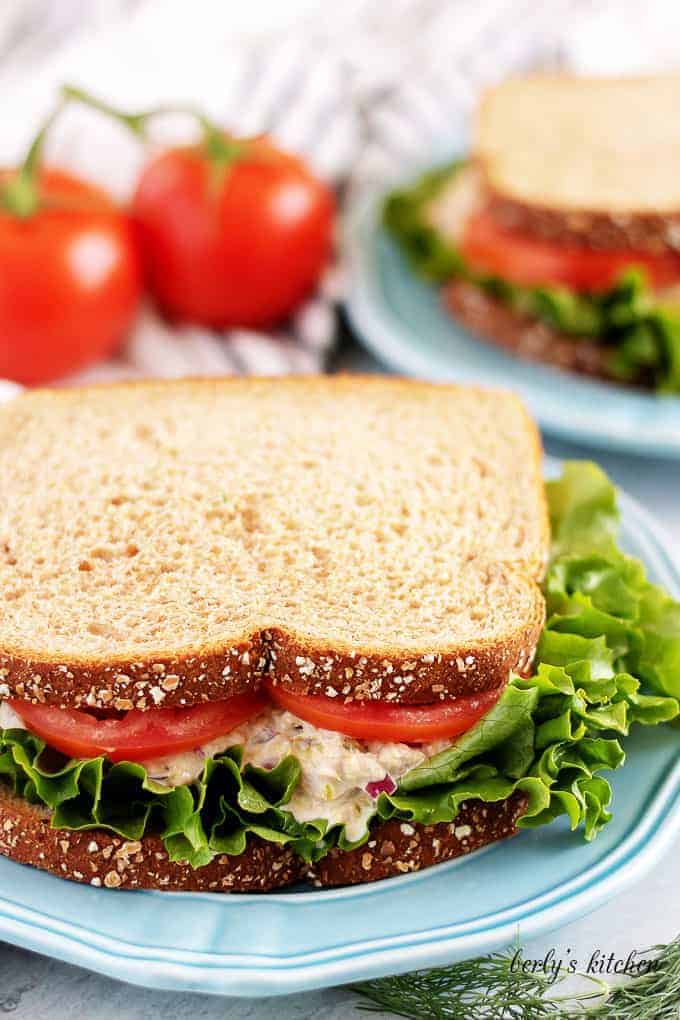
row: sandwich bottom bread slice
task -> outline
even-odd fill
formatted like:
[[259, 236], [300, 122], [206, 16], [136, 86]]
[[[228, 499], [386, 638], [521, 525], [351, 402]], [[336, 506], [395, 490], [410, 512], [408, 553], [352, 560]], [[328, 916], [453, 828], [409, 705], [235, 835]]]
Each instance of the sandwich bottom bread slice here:
[[601, 773], [623, 764], [621, 741], [633, 723], [662, 724], [678, 715], [680, 610], [616, 544], [616, 493], [594, 464], [569, 464], [560, 480], [542, 484], [536, 430], [517, 400], [507, 393], [376, 379], [324, 379], [179, 382], [34, 393], [17, 398], [0, 412], [0, 470], [6, 482], [0, 514], [0, 579], [4, 607], [0, 627], [0, 853], [71, 879], [101, 887], [263, 891], [303, 881], [338, 886], [407, 874], [563, 816], [590, 840], [609, 819], [610, 787]]
[[240, 854], [218, 853], [201, 867], [170, 855], [159, 831], [152, 831], [135, 840], [125, 839], [108, 829], [65, 831], [51, 826], [51, 809], [13, 795], [9, 789], [0, 788], [0, 852], [16, 861], [56, 873], [60, 877], [105, 888], [147, 888], [173, 891], [244, 892], [265, 892], [301, 882], [320, 887], [351, 885], [407, 874], [467, 854], [486, 845], [518, 833], [517, 823], [528, 803], [522, 793], [514, 793], [501, 802], [486, 804], [469, 799], [461, 804], [455, 822], [426, 824], [401, 822], [395, 819], [371, 826], [370, 838], [360, 846], [350, 850], [332, 847], [317, 861], [308, 860], [289, 845], [252, 835]]
[[[383, 220], [419, 274], [441, 286], [445, 309], [473, 333], [523, 357], [603, 379], [674, 393], [680, 393], [680, 193], [673, 167], [672, 110], [680, 101], [680, 78], [597, 80], [544, 76], [502, 82], [483, 96], [477, 115], [471, 157], [435, 169], [387, 198]], [[650, 111], [654, 111], [654, 125], [663, 125], [662, 135], [650, 127]], [[625, 119], [613, 114], [626, 108]]]

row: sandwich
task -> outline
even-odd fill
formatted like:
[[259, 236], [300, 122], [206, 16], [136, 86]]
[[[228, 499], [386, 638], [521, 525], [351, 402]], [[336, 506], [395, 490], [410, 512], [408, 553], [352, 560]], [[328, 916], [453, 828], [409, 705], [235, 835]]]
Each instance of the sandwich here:
[[0, 409], [0, 591], [0, 853], [68, 879], [110, 889], [264, 891], [300, 882], [330, 887], [410, 874], [563, 816], [590, 840], [608, 820], [611, 789], [602, 772], [623, 764], [622, 740], [632, 725], [669, 723], [679, 712], [680, 607], [616, 547], [616, 492], [597, 466], [574, 463], [555, 482], [542, 482], [539, 434], [519, 401], [511, 393], [375, 378], [215, 380], [132, 384], [24, 393]]
[[475, 120], [469, 157], [438, 168], [387, 197], [383, 220], [417, 272], [441, 287], [444, 308], [470, 332], [517, 355], [595, 378], [671, 393], [680, 393], [680, 187], [676, 170], [680, 145], [676, 114], [680, 104], [680, 76], [637, 79], [582, 79], [563, 76], [537, 76], [507, 81], [483, 95]]

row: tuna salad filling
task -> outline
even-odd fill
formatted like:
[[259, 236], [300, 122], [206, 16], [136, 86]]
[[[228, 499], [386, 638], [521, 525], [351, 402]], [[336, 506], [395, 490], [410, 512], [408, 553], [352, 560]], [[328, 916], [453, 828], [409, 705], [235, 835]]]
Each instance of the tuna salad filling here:
[[236, 745], [243, 747], [243, 762], [265, 769], [272, 769], [289, 755], [296, 757], [301, 767], [300, 780], [286, 807], [300, 823], [323, 818], [331, 825], [344, 825], [349, 840], [357, 840], [365, 830], [367, 821], [375, 809], [375, 802], [380, 792], [393, 793], [404, 774], [424, 761], [441, 748], [441, 742], [417, 747], [401, 743], [361, 742], [337, 732], [320, 729], [283, 710], [272, 707], [223, 737], [193, 751], [149, 761], [144, 763], [150, 777], [158, 782], [173, 786], [190, 783], [200, 775], [206, 760]]

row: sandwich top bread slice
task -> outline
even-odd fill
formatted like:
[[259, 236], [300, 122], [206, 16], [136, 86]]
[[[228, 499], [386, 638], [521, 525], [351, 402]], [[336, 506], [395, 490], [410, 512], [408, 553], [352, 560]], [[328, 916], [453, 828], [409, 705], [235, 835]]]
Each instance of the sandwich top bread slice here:
[[[653, 78], [595, 79], [537, 75], [508, 81], [487, 91], [481, 100], [472, 134], [470, 159], [425, 176], [417, 185], [392, 195], [386, 207], [386, 221], [415, 264], [429, 278], [447, 285], [444, 304], [468, 328], [522, 355], [603, 378], [676, 392], [680, 391], [680, 193], [674, 167], [680, 145], [673, 112], [680, 102], [680, 75]], [[470, 285], [480, 293], [475, 301], [470, 295]]]
[[[613, 543], [614, 499], [612, 487], [592, 465], [575, 466], [547, 489], [552, 529], [550, 538], [536, 431], [518, 400], [507, 393], [370, 378], [153, 383], [27, 394], [7, 405], [0, 415], [0, 469], [5, 483], [0, 511], [2, 616], [0, 636], [0, 854], [102, 887], [261, 891], [304, 880], [325, 886], [370, 881], [441, 862], [566, 812], [591, 837], [608, 818], [609, 785], [597, 774], [622, 762], [618, 739], [602, 739], [603, 729], [624, 734], [632, 721], [663, 722], [678, 713], [668, 666], [672, 611], [639, 570], [632, 571]], [[641, 697], [637, 676], [654, 677], [655, 697]], [[638, 658], [662, 617], [665, 632]], [[626, 587], [620, 615], [610, 595]]]
[[[542, 215], [556, 227], [561, 217], [562, 235], [590, 246], [599, 239], [592, 234], [605, 222], [609, 222], [610, 238], [599, 237], [602, 247], [615, 247], [614, 238], [622, 245], [677, 249], [680, 245], [680, 183], [675, 169], [680, 159], [680, 130], [676, 122], [680, 96], [680, 75], [639, 78], [575, 78], [567, 76], [540, 75], [506, 81], [483, 94], [476, 121], [473, 147], [492, 197], [515, 206], [515, 221], [512, 226], [530, 234], [541, 229]], [[560, 238], [556, 228], [550, 239]]]
[[430, 700], [432, 684], [444, 695], [496, 688], [510, 669], [528, 663], [544, 619], [539, 584], [547, 557], [548, 531], [537, 430], [516, 398], [508, 394], [380, 380], [322, 380], [306, 381], [199, 382], [36, 393], [18, 398], [0, 413], [0, 470], [7, 491], [0, 510], [0, 580], [5, 596], [0, 628], [0, 659], [5, 691], [51, 704], [108, 708], [187, 705], [241, 691], [265, 670], [296, 690], [408, 703]]

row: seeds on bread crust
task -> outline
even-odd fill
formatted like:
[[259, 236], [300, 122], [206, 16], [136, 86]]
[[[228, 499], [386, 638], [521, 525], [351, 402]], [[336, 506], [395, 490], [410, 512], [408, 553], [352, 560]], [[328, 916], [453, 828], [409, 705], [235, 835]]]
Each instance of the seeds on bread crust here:
[[487, 844], [507, 838], [517, 833], [517, 821], [527, 808], [527, 800], [524, 795], [515, 793], [505, 801], [493, 803], [471, 800], [462, 803], [458, 814], [454, 822], [429, 825], [411, 824], [392, 820], [377, 827], [368, 843], [357, 850], [348, 852], [336, 848], [314, 866], [311, 873], [313, 884], [320, 886], [340, 886], [378, 880], [396, 875], [412, 873], [439, 863], [469, 854]]
[[278, 629], [270, 629], [222, 652], [214, 651], [184, 660], [147, 663], [132, 662], [122, 665], [41, 663], [0, 655], [0, 698], [12, 697], [66, 708], [131, 710], [150, 710], [156, 707], [181, 707], [221, 700], [259, 687], [265, 674], [294, 692], [340, 697], [346, 702], [372, 700], [401, 704], [422, 704], [494, 689], [507, 681], [510, 670], [522, 670], [531, 662], [544, 621], [544, 603], [538, 588], [532, 584], [534, 595], [530, 602], [528, 619], [500, 643], [487, 645], [472, 643], [468, 646], [405, 658], [403, 653], [364, 653], [314, 645], [309, 640]]
[[129, 661], [113, 663], [93, 662], [66, 663], [30, 660], [0, 653], [0, 698], [16, 697], [34, 702], [83, 709], [148, 710], [156, 707], [187, 706], [219, 700], [257, 688], [268, 663], [263, 642], [257, 634], [225, 649], [211, 650], [181, 659], [153, 656], [151, 661]]
[[504, 684], [512, 670], [523, 670], [531, 662], [545, 619], [544, 602], [536, 586], [536, 596], [527, 619], [502, 645], [471, 645], [443, 652], [423, 653], [411, 657], [353, 652], [338, 654], [337, 650], [314, 647], [308, 640], [278, 631], [272, 634], [276, 659], [271, 674], [275, 683], [300, 694], [318, 694], [340, 698], [345, 702], [374, 700], [398, 704], [425, 704], [483, 692]]
[[288, 848], [250, 836], [244, 853], [239, 856], [218, 855], [208, 866], [197, 869], [170, 860], [159, 836], [151, 834], [130, 842], [103, 830], [80, 832], [51, 829], [49, 810], [15, 797], [6, 786], [0, 784], [0, 854], [54, 873], [61, 877], [100, 888], [263, 892], [304, 881], [320, 886], [335, 886], [367, 882], [415, 871], [469, 853], [484, 845], [517, 834], [517, 820], [526, 809], [526, 798], [518, 793], [499, 803], [464, 802], [455, 821], [428, 826], [392, 821], [376, 826], [367, 843], [353, 851], [334, 850], [315, 865], [308, 865]]

